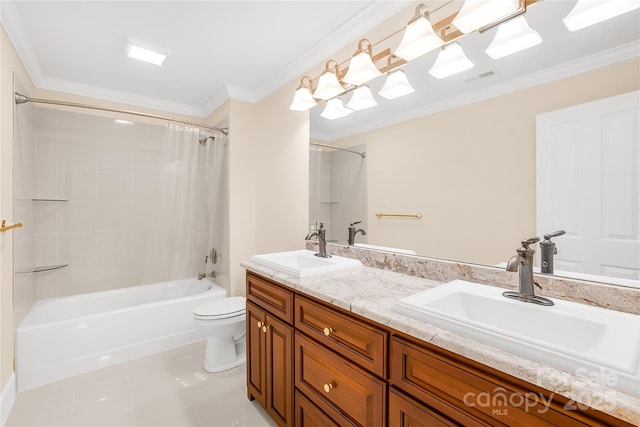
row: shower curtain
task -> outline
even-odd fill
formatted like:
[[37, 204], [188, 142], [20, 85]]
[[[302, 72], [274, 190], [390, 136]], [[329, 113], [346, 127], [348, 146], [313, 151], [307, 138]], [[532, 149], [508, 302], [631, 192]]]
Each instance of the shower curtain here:
[[[225, 262], [228, 258], [228, 236], [227, 201], [228, 197], [227, 158], [227, 137], [221, 133], [215, 133], [215, 139], [209, 137], [202, 143], [198, 141], [203, 138], [199, 129], [172, 124], [166, 130], [162, 158], [162, 176], [160, 182], [160, 206], [153, 219], [155, 234], [148, 252], [144, 273], [144, 283], [154, 283], [186, 278], [192, 278], [201, 273], [210, 273], [215, 270], [216, 282], [220, 283], [229, 272]], [[208, 257], [214, 247], [217, 254], [216, 264]]]

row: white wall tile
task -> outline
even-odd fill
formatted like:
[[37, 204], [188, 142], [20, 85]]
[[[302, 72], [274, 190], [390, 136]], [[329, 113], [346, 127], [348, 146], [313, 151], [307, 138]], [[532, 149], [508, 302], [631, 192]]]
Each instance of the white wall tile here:
[[98, 224], [98, 205], [96, 201], [70, 200], [67, 202], [60, 202], [64, 204], [60, 211], [58, 217], [58, 230], [62, 233], [89, 232], [96, 232]]
[[133, 240], [133, 235], [129, 232], [100, 232], [98, 235], [98, 259], [102, 262], [106, 261], [125, 260], [132, 260], [134, 251]]
[[98, 232], [88, 232], [86, 233], [66, 233], [58, 235], [58, 240], [59, 262], [73, 264], [78, 263], [89, 264], [97, 262], [98, 240]]

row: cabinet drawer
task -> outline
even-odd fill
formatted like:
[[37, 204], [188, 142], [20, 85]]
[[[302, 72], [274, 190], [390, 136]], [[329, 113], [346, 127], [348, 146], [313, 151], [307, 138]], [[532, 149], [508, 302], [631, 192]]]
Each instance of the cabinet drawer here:
[[346, 418], [335, 411], [334, 412], [331, 417], [316, 406], [300, 392], [296, 390], [295, 395], [295, 420], [294, 425], [297, 427], [333, 427], [356, 426]]
[[386, 403], [386, 383], [373, 376], [335, 353], [296, 331], [295, 336], [295, 386], [325, 412], [329, 412], [326, 408], [336, 408], [349, 417], [359, 426], [383, 426], [385, 421]]
[[392, 387], [389, 392], [389, 427], [429, 427], [452, 426], [461, 426], [461, 424], [453, 422], [424, 406], [407, 396], [396, 390]]
[[391, 338], [390, 384], [415, 397], [437, 412], [465, 425], [542, 426], [566, 426], [603, 425], [599, 422], [591, 419], [585, 414], [575, 411], [563, 412], [562, 403], [556, 400], [552, 400], [553, 394], [535, 386], [512, 382], [508, 376], [502, 377], [488, 370], [482, 370], [466, 359], [442, 353], [435, 348], [430, 348], [395, 337]]
[[295, 327], [304, 332], [326, 346], [370, 371], [381, 377], [386, 378], [386, 368], [385, 351], [388, 339], [388, 332], [348, 315], [340, 313], [333, 309], [296, 295], [295, 304]]
[[271, 313], [290, 324], [293, 324], [293, 292], [271, 281], [251, 273], [247, 273], [246, 280], [246, 295], [247, 299], [254, 302]]

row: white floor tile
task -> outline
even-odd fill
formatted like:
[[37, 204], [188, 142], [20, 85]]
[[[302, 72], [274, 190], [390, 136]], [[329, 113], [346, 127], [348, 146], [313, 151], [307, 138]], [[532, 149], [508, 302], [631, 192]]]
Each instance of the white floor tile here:
[[88, 373], [20, 393], [6, 423], [5, 427], [48, 426], [81, 426], [85, 427], [98, 426], [123, 427], [136, 426], [205, 427], [242, 426], [251, 427], [275, 426], [260, 406], [246, 398], [245, 365], [226, 372], [213, 374], [203, 371], [205, 343], [199, 342]]

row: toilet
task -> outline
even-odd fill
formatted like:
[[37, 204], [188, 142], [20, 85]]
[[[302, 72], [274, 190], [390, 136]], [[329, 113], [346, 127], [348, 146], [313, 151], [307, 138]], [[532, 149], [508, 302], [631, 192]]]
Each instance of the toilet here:
[[236, 367], [245, 363], [246, 347], [246, 313], [246, 298], [238, 296], [218, 299], [197, 307], [192, 314], [197, 327], [202, 330], [207, 338], [206, 351], [204, 365], [205, 370], [212, 373], [224, 371]]

